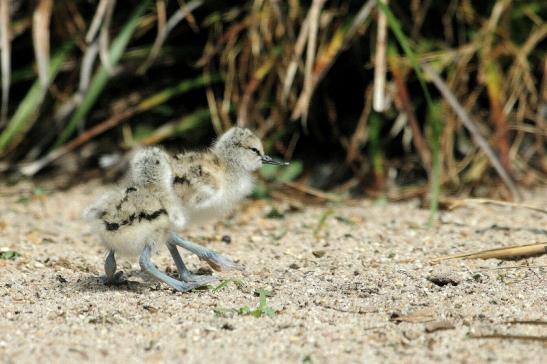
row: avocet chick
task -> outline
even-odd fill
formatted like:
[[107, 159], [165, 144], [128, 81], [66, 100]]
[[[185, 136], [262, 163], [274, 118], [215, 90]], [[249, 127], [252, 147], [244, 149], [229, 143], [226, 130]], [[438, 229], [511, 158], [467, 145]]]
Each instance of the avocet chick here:
[[[174, 189], [185, 211], [189, 224], [198, 224], [224, 215], [231, 211], [242, 199], [251, 193], [254, 185], [253, 173], [264, 164], [287, 165], [288, 163], [275, 160], [264, 154], [262, 143], [256, 135], [248, 129], [237, 127], [233, 127], [217, 139], [209, 150], [201, 152], [188, 152], [179, 154], [173, 157], [171, 162], [174, 175]], [[238, 268], [235, 263], [213, 251], [172, 234], [168, 245], [177, 245], [189, 250], [208, 263], [216, 270], [231, 269]]]
[[127, 185], [123, 188], [119, 188], [106, 194], [87, 210], [84, 215], [92, 224], [99, 235], [102, 242], [109, 250], [105, 263], [105, 268], [107, 283], [117, 284], [125, 282], [122, 272], [116, 272], [116, 265], [115, 254], [130, 256], [140, 256], [139, 261], [141, 268], [157, 279], [180, 291], [185, 291], [198, 287], [215, 279], [211, 277], [204, 277], [201, 281], [187, 282], [182, 282], [172, 278], [158, 270], [150, 260], [151, 254], [167, 241], [173, 228], [181, 228], [185, 226], [186, 220], [182, 208], [173, 191], [173, 174], [171, 169], [169, 156], [159, 148], [149, 148], [138, 151], [131, 160]]

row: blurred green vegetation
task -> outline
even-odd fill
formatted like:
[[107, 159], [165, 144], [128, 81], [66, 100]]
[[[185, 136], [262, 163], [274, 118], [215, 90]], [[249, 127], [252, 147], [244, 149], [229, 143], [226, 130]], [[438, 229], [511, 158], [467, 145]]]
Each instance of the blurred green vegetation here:
[[[263, 180], [293, 186], [309, 186], [311, 192], [329, 189], [341, 194], [370, 194], [376, 197], [398, 199], [420, 196], [430, 200], [434, 212], [442, 194], [488, 195], [504, 198], [516, 197], [516, 184], [528, 186], [547, 182], [546, 129], [547, 106], [546, 1], [487, 1], [453, 0], [437, 2], [427, 0], [395, 1], [287, 1], [259, 0], [242, 2], [163, 0], [0, 1], [0, 37], [2, 84], [2, 110], [0, 122], [0, 173], [21, 173], [33, 176], [46, 170], [59, 171], [63, 157], [76, 155], [81, 169], [97, 168], [99, 157], [143, 144], [164, 143], [168, 148], [181, 149], [207, 144], [213, 136], [236, 124], [254, 129], [263, 138], [267, 151], [299, 162], [286, 172], [264, 170]], [[266, 185], [260, 185], [256, 195], [269, 195]]]

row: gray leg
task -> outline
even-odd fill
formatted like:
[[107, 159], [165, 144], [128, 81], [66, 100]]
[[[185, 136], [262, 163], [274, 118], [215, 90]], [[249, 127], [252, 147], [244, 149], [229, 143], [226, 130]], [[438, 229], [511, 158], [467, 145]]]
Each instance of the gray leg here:
[[200, 283], [204, 285], [219, 280], [212, 276], [199, 275], [195, 275], [190, 272], [187, 268], [182, 259], [178, 251], [176, 246], [168, 242], [167, 244], [168, 249], [177, 267], [179, 273], [179, 277], [182, 281], [190, 283]]
[[184, 239], [180, 237], [173, 232], [170, 239], [167, 244], [172, 244], [177, 245], [197, 255], [200, 259], [204, 260], [214, 269], [218, 271], [227, 270], [236, 270], [234, 269], [242, 270], [242, 267], [237, 264], [231, 260], [219, 254], [200, 245]]
[[170, 277], [164, 273], [160, 272], [153, 264], [150, 259], [151, 249], [149, 245], [146, 245], [140, 257], [139, 262], [142, 270], [147, 272], [155, 278], [165, 283], [171, 287], [181, 292], [185, 292], [203, 285], [202, 283], [190, 283], [182, 282]]
[[105, 271], [106, 275], [105, 284], [108, 285], [116, 285], [125, 284], [128, 282], [123, 275], [123, 272], [121, 271], [116, 272], [116, 266], [117, 268], [115, 257], [115, 252], [112, 250], [110, 250], [104, 264]]

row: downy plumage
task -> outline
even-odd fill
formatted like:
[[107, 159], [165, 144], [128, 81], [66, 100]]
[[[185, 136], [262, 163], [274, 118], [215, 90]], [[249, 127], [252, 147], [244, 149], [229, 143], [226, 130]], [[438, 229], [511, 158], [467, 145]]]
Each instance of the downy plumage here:
[[253, 172], [260, 168], [262, 163], [284, 165], [288, 163], [277, 161], [264, 154], [262, 143], [259, 138], [248, 129], [237, 127], [233, 127], [223, 134], [213, 145], [209, 150], [200, 152], [188, 152], [175, 155], [171, 162], [174, 175], [174, 189], [185, 211], [189, 224], [198, 224], [224, 215], [230, 211], [245, 197], [251, 193], [254, 185]]
[[[159, 148], [149, 148], [138, 151], [132, 159], [128, 177], [125, 185], [106, 194], [88, 209], [84, 214], [85, 218], [90, 222], [100, 237], [102, 242], [109, 250], [105, 263], [105, 270], [108, 284], [119, 284], [125, 282], [122, 272], [116, 272], [116, 265], [115, 254], [131, 256], [140, 256], [139, 261], [142, 269], [157, 279], [166, 283], [177, 290], [184, 291], [197, 287], [215, 280], [215, 277], [201, 277], [186, 275], [186, 281], [182, 282], [172, 278], [161, 272], [151, 263], [150, 258], [153, 251], [167, 242], [173, 229], [179, 229], [184, 227], [186, 220], [180, 204], [173, 191], [173, 176], [168, 155]], [[178, 267], [182, 262], [176, 248], [167, 245]]]

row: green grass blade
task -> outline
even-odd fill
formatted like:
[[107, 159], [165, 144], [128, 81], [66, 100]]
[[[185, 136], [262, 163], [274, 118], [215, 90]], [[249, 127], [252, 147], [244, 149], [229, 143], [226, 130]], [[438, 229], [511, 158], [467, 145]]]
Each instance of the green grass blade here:
[[137, 143], [149, 145], [156, 144], [168, 138], [183, 134], [204, 124], [210, 120], [210, 112], [208, 108], [201, 108], [188, 115], [184, 116], [178, 120], [164, 124], [155, 130], [155, 131], [141, 139], [136, 140]]
[[138, 110], [147, 110], [162, 104], [164, 103], [173, 97], [187, 92], [213, 83], [222, 80], [222, 78], [218, 73], [213, 75], [202, 75], [195, 78], [181, 81], [181, 82], [173, 87], [167, 88], [149, 97], [141, 102], [138, 106]]
[[[19, 104], [17, 109], [8, 124], [6, 128], [0, 135], [0, 154], [4, 153], [8, 148], [12, 147], [14, 142], [22, 137], [22, 135], [28, 131], [34, 123], [39, 115], [40, 105], [42, 104], [47, 93], [47, 88], [43, 87], [39, 80], [36, 80], [24, 98]], [[49, 79], [51, 83], [59, 72], [61, 66], [73, 47], [73, 43], [67, 43], [52, 57], [49, 69]]]
[[425, 82], [425, 78], [422, 72], [416, 56], [410, 44], [410, 42], [402, 30], [400, 23], [383, 0], [379, 0], [377, 3], [380, 9], [386, 16], [389, 26], [406, 55], [409, 59], [415, 72], [424, 94], [428, 107], [428, 112], [430, 119], [430, 124], [432, 132], [430, 141], [432, 154], [431, 192], [430, 221], [437, 216], [440, 191], [442, 169], [441, 171], [440, 140], [442, 129], [442, 124], [440, 120], [439, 113], [435, 112], [435, 107]]
[[427, 102], [430, 107], [432, 104], [432, 100], [428, 90], [425, 83], [425, 78], [422, 72], [420, 67], [415, 53], [412, 48], [408, 39], [402, 30], [400, 23], [383, 0], [379, 0], [378, 5], [381, 11], [386, 15], [390, 28], [394, 34], [402, 48], [405, 53], [409, 59], [420, 83], [422, 89]]
[[[81, 103], [54, 144], [53, 149], [57, 148], [65, 142], [72, 134], [76, 128], [87, 115], [101, 94], [109, 79], [110, 75], [104, 65], [101, 65], [95, 74], [91, 82], [90, 86]], [[149, 0], [139, 2], [141, 3], [134, 11], [120, 33], [112, 43], [109, 54], [111, 66], [115, 67], [123, 54], [130, 40], [138, 25], [140, 18], [149, 4]]]
[[438, 203], [441, 190], [442, 166], [442, 161], [440, 153], [440, 141], [442, 129], [441, 121], [442, 107], [441, 102], [434, 102], [428, 106], [428, 124], [431, 125], [431, 134], [430, 141], [432, 152], [431, 187], [431, 197], [430, 218], [430, 222], [437, 217], [438, 211]]
[[369, 129], [370, 151], [371, 155], [374, 174], [376, 181], [377, 187], [381, 187], [384, 188], [385, 173], [384, 166], [384, 156], [382, 151], [381, 138], [381, 127], [382, 121], [378, 113], [373, 112], [370, 116], [369, 123]]

